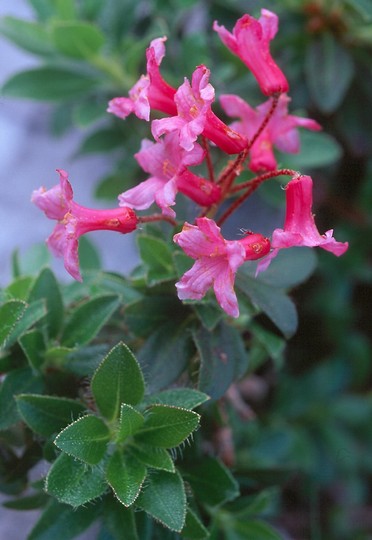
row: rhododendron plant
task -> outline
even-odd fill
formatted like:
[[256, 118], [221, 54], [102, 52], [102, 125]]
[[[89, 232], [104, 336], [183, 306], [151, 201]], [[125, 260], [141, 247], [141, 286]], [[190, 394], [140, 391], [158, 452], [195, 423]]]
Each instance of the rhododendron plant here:
[[[28, 0], [41, 20], [19, 24], [13, 16], [1, 21], [0, 28], [34, 53], [46, 38], [45, 66], [16, 75], [5, 88], [14, 96], [22, 89], [61, 100], [53, 122], [62, 130], [70, 116], [90, 131], [75, 155], [108, 150], [110, 171], [96, 188], [95, 195], [111, 200], [111, 208], [93, 209], [76, 203], [67, 172], [58, 168], [59, 183], [50, 189], [42, 187], [32, 192], [32, 202], [56, 225], [46, 242], [51, 252], [62, 259], [72, 279], [59, 281], [46, 265], [50, 255], [44, 245], [24, 257], [15, 252], [12, 262], [14, 282], [0, 292], [0, 487], [11, 499], [4, 504], [10, 508], [39, 508], [41, 517], [27, 538], [31, 540], [72, 539], [88, 528], [91, 539], [253, 540], [278, 539], [288, 520], [274, 511], [286, 509], [294, 488], [303, 502], [311, 490], [309, 531], [304, 532], [302, 511], [291, 539], [321, 534], [314, 521], [318, 510], [316, 502], [337, 493], [339, 456], [326, 456], [326, 443], [335, 451], [339, 442], [354, 450], [340, 422], [349, 403], [339, 402], [327, 415], [315, 414], [334, 400], [335, 389], [348, 378], [359, 394], [351, 403], [356, 412], [366, 377], [361, 336], [344, 333], [335, 355], [329, 354], [328, 339], [347, 320], [357, 320], [347, 304], [353, 289], [341, 281], [354, 256], [336, 261], [349, 248], [336, 226], [322, 234], [325, 203], [332, 204], [332, 216], [364, 217], [332, 194], [327, 168], [319, 175], [317, 167], [336, 163], [341, 151], [316, 120], [306, 117], [306, 98], [311, 95], [313, 117], [341, 130], [343, 122], [332, 115], [333, 94], [327, 98], [324, 110], [316, 106], [336, 72], [321, 80], [313, 95], [307, 80], [295, 86], [303, 62], [314, 84], [316, 72], [309, 67], [319, 60], [324, 46], [326, 63], [338, 57], [351, 63], [353, 40], [332, 44], [333, 34], [342, 35], [336, 10], [320, 18], [320, 1], [306, 6], [328, 34], [306, 47], [306, 63], [300, 56], [306, 45], [300, 32], [296, 50], [283, 51], [280, 58], [293, 60], [293, 103], [304, 108], [304, 117], [294, 114], [287, 79], [269, 49], [278, 30], [278, 16], [264, 8], [258, 18], [243, 13], [230, 32], [216, 21], [206, 42], [201, 30], [209, 14], [202, 2], [141, 2], [137, 7], [124, 0], [61, 2]], [[311, 347], [308, 335], [302, 352], [296, 337], [293, 355], [285, 343], [298, 329], [299, 316], [308, 315], [302, 303], [304, 287], [296, 290], [317, 267], [314, 247], [324, 249], [317, 279], [309, 282], [310, 296], [326, 267], [329, 271], [320, 299], [311, 297], [311, 318], [322, 302], [325, 284], [332, 328], [318, 321], [315, 338], [327, 342], [324, 351]], [[102, 264], [99, 251], [82, 235], [101, 229], [133, 236], [118, 239], [121, 247]], [[339, 368], [343, 352], [363, 358], [354, 374], [347, 355], [347, 368], [333, 381], [333, 367]], [[221, 21], [238, 3], [211, 2], [211, 13]], [[282, 25], [285, 47], [293, 47], [295, 36], [285, 37], [302, 17], [297, 13]], [[331, 87], [339, 101], [353, 71], [349, 69]], [[164, 36], [151, 40], [142, 59], [142, 50], [161, 27], [173, 30], [167, 58]], [[250, 96], [246, 80], [249, 70], [264, 97]], [[26, 474], [40, 460], [42, 481], [29, 482]], [[316, 220], [313, 207], [313, 178], [322, 207]], [[324, 462], [336, 483], [324, 492]], [[138, 257], [127, 251], [125, 240], [135, 236]], [[316, 423], [335, 417], [333, 429]], [[227, 49], [220, 58], [221, 42], [241, 60], [234, 59]], [[313, 353], [317, 373], [308, 372]], [[347, 462], [343, 473], [355, 483]], [[203, 43], [208, 43], [206, 54], [198, 56]], [[360, 183], [358, 197], [369, 192]], [[183, 13], [169, 14], [169, 4]], [[317, 371], [326, 357], [327, 371]], [[371, 275], [357, 271], [358, 281]], [[304, 384], [293, 384], [298, 372]], [[346, 168], [333, 167], [335, 177]], [[107, 100], [109, 115], [101, 116]], [[121, 264], [133, 269], [124, 275]], [[109, 239], [103, 249], [114, 250]], [[330, 276], [337, 286], [331, 293]]]

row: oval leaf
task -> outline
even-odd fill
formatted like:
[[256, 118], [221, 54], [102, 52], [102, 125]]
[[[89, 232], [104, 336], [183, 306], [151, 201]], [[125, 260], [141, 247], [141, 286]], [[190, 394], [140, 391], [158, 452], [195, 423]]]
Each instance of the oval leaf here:
[[56, 336], [61, 328], [63, 320], [64, 308], [60, 289], [57, 281], [52, 271], [48, 268], [44, 268], [38, 276], [31, 289], [28, 301], [30, 302], [45, 298], [47, 311], [46, 324], [47, 322], [48, 333], [50, 337], [56, 337]]
[[105, 423], [99, 418], [93, 415], [87, 415], [77, 420], [61, 431], [54, 441], [55, 445], [66, 453], [79, 459], [91, 465], [97, 464], [103, 457], [105, 453], [109, 439], [109, 430]]
[[45, 488], [46, 492], [53, 496], [61, 502], [66, 503], [74, 507], [82, 505], [91, 500], [101, 496], [106, 489], [106, 484], [102, 467], [89, 467], [84, 463], [64, 453], [62, 453], [53, 464], [47, 475], [45, 483]]
[[123, 505], [127, 507], [133, 504], [140, 492], [141, 488], [146, 476], [146, 467], [133, 456], [129, 454], [116, 451], [112, 456], [109, 461], [106, 472], [106, 477], [108, 482], [112, 488], [116, 497]]
[[98, 27], [87, 22], [66, 22], [62, 21], [54, 24], [51, 31], [52, 38], [57, 49], [66, 56], [78, 59], [87, 59], [97, 54], [102, 47], [105, 41], [105, 37]]
[[174, 473], [170, 473], [162, 471], [157, 471], [157, 473], [148, 477], [146, 488], [140, 494], [136, 502], [137, 505], [168, 528], [174, 531], [180, 532], [185, 524], [186, 510], [186, 498], [184, 486], [182, 479], [178, 472]]
[[8, 339], [16, 323], [20, 320], [26, 309], [27, 305], [25, 302], [18, 300], [11, 300], [3, 304], [0, 308], [0, 347], [5, 346]]
[[60, 68], [48, 67], [35, 68], [37, 69], [26, 70], [16, 74], [6, 81], [2, 89], [2, 94], [7, 97], [11, 97], [33, 99], [43, 101], [54, 101], [67, 100], [90, 93], [97, 84], [97, 80], [80, 72]]
[[117, 441], [122, 441], [124, 440], [138, 431], [144, 422], [144, 416], [131, 406], [127, 404], [123, 403], [121, 407], [121, 411], [119, 424], [117, 436]]
[[91, 385], [93, 394], [97, 405], [100, 411], [107, 419], [112, 420], [118, 417], [122, 403], [126, 403], [134, 406], [142, 400], [144, 393], [144, 381], [142, 372], [136, 359], [129, 349], [124, 343], [120, 342], [117, 346], [112, 349], [104, 359], [94, 374]]
[[331, 33], [323, 32], [319, 37], [311, 42], [307, 50], [306, 65], [306, 70], [307, 82], [313, 99], [320, 110], [329, 113], [335, 111], [341, 103], [350, 85], [354, 75], [354, 64], [350, 53], [335, 38]]
[[85, 407], [75, 400], [60, 397], [48, 396], [33, 394], [19, 394], [16, 399], [18, 410], [26, 424], [35, 432], [47, 437], [54, 433], [58, 432], [71, 422], [72, 419], [77, 418], [86, 411]]
[[64, 346], [71, 347], [82, 345], [87, 343], [95, 337], [103, 326], [109, 319], [120, 305], [120, 297], [116, 295], [102, 295], [87, 301], [83, 304], [78, 306], [73, 312], [65, 327], [61, 341]]
[[196, 413], [192, 411], [176, 407], [161, 405], [153, 405], [147, 411], [147, 416], [144, 424], [140, 431], [136, 434], [136, 440], [155, 446], [165, 448], [171, 448], [177, 446], [187, 438], [199, 425], [200, 416]]

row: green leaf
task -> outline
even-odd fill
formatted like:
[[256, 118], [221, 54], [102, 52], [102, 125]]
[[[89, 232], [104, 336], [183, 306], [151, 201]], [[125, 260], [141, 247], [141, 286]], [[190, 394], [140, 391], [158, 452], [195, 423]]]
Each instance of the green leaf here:
[[93, 504], [86, 507], [74, 508], [61, 504], [54, 500], [51, 500], [28, 536], [26, 540], [71, 540], [75, 538], [89, 527], [93, 521], [97, 518], [97, 509]]
[[88, 135], [83, 141], [77, 150], [75, 156], [79, 156], [104, 152], [109, 152], [119, 147], [123, 146], [124, 140], [123, 134], [120, 130], [113, 128], [104, 128], [93, 132], [93, 133]]
[[209, 533], [195, 513], [189, 508], [187, 510], [185, 524], [183, 529], [181, 533], [183, 538], [190, 540], [205, 540], [209, 538]]
[[61, 340], [63, 345], [69, 347], [80, 346], [89, 342], [94, 338], [120, 305], [120, 298], [116, 295], [109, 294], [95, 297], [86, 301], [78, 306], [72, 313], [66, 324]]
[[170, 473], [162, 471], [158, 471], [148, 477], [146, 488], [142, 491], [137, 500], [136, 504], [165, 526], [174, 531], [180, 532], [184, 526], [186, 514], [186, 498], [184, 486], [181, 476], [177, 473]]
[[297, 154], [283, 154], [278, 151], [278, 161], [295, 170], [300, 170], [303, 172], [335, 163], [342, 157], [342, 149], [339, 143], [330, 135], [325, 133], [308, 131], [304, 130], [300, 131], [301, 151]]
[[189, 323], [186, 319], [181, 323], [177, 320], [172, 319], [155, 330], [138, 353], [138, 359], [141, 365], [146, 368], [146, 378], [148, 382], [148, 388], [150, 392], [155, 392], [173, 383], [186, 367], [188, 361], [194, 353], [195, 349], [189, 331]]
[[209, 396], [202, 392], [189, 388], [175, 388], [167, 390], [145, 397], [145, 404], [160, 404], [173, 406], [191, 410], [202, 404], [210, 399]]
[[42, 67], [23, 71], [14, 75], [6, 81], [2, 89], [2, 95], [6, 97], [33, 99], [41, 101], [64, 101], [88, 94], [97, 86], [98, 80], [81, 72], [55, 67]]
[[131, 436], [139, 430], [144, 422], [144, 418], [142, 414], [135, 409], [130, 405], [123, 403], [121, 406], [121, 410], [119, 423], [117, 435], [117, 441], [122, 441]]
[[193, 307], [202, 324], [207, 330], [212, 331], [214, 330], [223, 317], [223, 313], [221, 309], [217, 306], [210, 302], [205, 301], [193, 304]]
[[51, 34], [53, 40], [56, 47], [62, 54], [75, 59], [88, 59], [98, 54], [105, 42], [105, 37], [98, 27], [88, 22], [58, 22], [53, 23]]
[[0, 21], [0, 33], [19, 47], [29, 52], [39, 55], [47, 55], [53, 53], [54, 49], [50, 41], [50, 37], [44, 26], [39, 23], [27, 21], [8, 16], [2, 18]]
[[0, 306], [0, 347], [7, 345], [7, 341], [12, 332], [13, 329], [16, 324], [22, 317], [26, 309], [27, 305], [25, 302], [18, 300], [11, 300]]
[[85, 127], [89, 126], [106, 115], [107, 104], [106, 104], [101, 101], [91, 100], [87, 101], [85, 99], [84, 102], [76, 105], [73, 112], [73, 119], [76, 125], [80, 127]]
[[5, 430], [20, 420], [20, 416], [16, 404], [14, 397], [25, 392], [38, 392], [42, 391], [43, 386], [41, 378], [38, 376], [34, 376], [30, 368], [27, 367], [14, 370], [7, 375], [0, 388], [0, 430]]
[[285, 343], [284, 339], [256, 324], [251, 324], [251, 331], [254, 336], [274, 361], [277, 367], [280, 368], [283, 363], [283, 355], [285, 348]]
[[254, 520], [250, 521], [228, 520], [224, 528], [226, 540], [252, 540], [250, 539], [259, 540], [283, 540], [283, 537], [269, 525], [260, 521], [256, 521]]
[[144, 393], [144, 381], [142, 372], [136, 359], [130, 350], [124, 343], [121, 342], [111, 350], [101, 363], [94, 375], [91, 384], [96, 403], [100, 411], [108, 420], [112, 420], [118, 417], [122, 403], [126, 403], [132, 405], [136, 405], [142, 400]]
[[237, 483], [229, 471], [221, 462], [214, 458], [207, 457], [188, 465], [183, 474], [184, 479], [190, 483], [195, 495], [201, 503], [214, 507], [236, 498], [239, 494], [239, 488]]
[[171, 251], [165, 242], [162, 240], [149, 235], [142, 234], [137, 237], [138, 244], [141, 258], [147, 270], [147, 279], [149, 286], [169, 280], [176, 276], [173, 262]]
[[147, 409], [146, 413], [145, 422], [140, 431], [135, 436], [136, 440], [151, 445], [164, 448], [170, 448], [178, 446], [182, 442], [197, 428], [199, 424], [200, 416], [195, 412], [180, 408], [163, 405], [153, 405]]
[[77, 350], [74, 350], [62, 348], [56, 348], [48, 352], [49, 360], [53, 363], [54, 358], [57, 364], [62, 362], [65, 370], [81, 377], [87, 377], [91, 378], [108, 351], [108, 345], [104, 344], [98, 344], [96, 345], [86, 346]]
[[131, 506], [137, 498], [140, 492], [146, 476], [146, 467], [132, 455], [126, 452], [121, 453], [118, 449], [111, 457], [107, 465], [106, 476], [108, 482], [113, 490], [116, 497], [126, 507]]
[[60, 432], [54, 441], [55, 445], [67, 454], [75, 457], [91, 465], [95, 465], [99, 463], [105, 454], [110, 435], [108, 427], [101, 419], [94, 415], [86, 415], [70, 424]]
[[170, 472], [175, 472], [175, 468], [174, 463], [170, 455], [167, 450], [162, 448], [141, 444], [142, 445], [131, 446], [130, 450], [138, 460], [148, 467], [162, 470]]
[[33, 325], [45, 316], [47, 312], [46, 307], [45, 300], [41, 299], [30, 303], [26, 308], [21, 318], [15, 325], [7, 339], [7, 345], [10, 346], [14, 344], [20, 336], [21, 336]]
[[180, 311], [184, 312], [183, 307], [175, 295], [156, 295], [143, 298], [127, 307], [125, 311], [125, 319], [130, 331], [138, 337], [147, 337], [155, 331], [163, 324], [169, 321], [169, 314], [172, 313], [172, 318], [178, 317]]
[[236, 281], [236, 285], [250, 300], [255, 306], [265, 313], [280, 330], [286, 338], [290, 338], [297, 330], [298, 321], [297, 312], [294, 304], [290, 298], [281, 290], [265, 284], [243, 273], [238, 273]]
[[192, 333], [200, 356], [199, 388], [214, 399], [220, 398], [231, 384], [235, 380], [242, 376], [247, 369], [248, 365], [248, 356], [241, 336], [237, 329], [222, 322], [212, 333], [202, 327]]
[[42, 243], [32, 244], [21, 256], [18, 251], [13, 252], [12, 261], [12, 271], [15, 278], [25, 275], [27, 276], [32, 275], [39, 274], [40, 268], [48, 265], [51, 259], [51, 255], [47, 247], [45, 242]]
[[[314, 249], [306, 247], [296, 247], [294, 248], [284, 249], [280, 250], [277, 256], [272, 262], [267, 270], [259, 275], [258, 281], [277, 288], [289, 289], [299, 285], [308, 279], [315, 270], [317, 263], [317, 257]], [[246, 268], [243, 273], [254, 277], [255, 270]]]
[[103, 519], [107, 528], [115, 540], [141, 540], [138, 535], [136, 525], [133, 509], [125, 508], [113, 497], [106, 496], [104, 501], [103, 514]]
[[13, 281], [9, 286], [4, 289], [9, 296], [15, 299], [20, 300], [27, 300], [29, 292], [34, 280], [31, 276], [20, 276]]
[[101, 270], [102, 266], [99, 252], [92, 241], [86, 236], [82, 236], [79, 240], [79, 262], [80, 268], [82, 272], [83, 278], [85, 272], [91, 270]]
[[57, 281], [52, 271], [48, 268], [44, 268], [39, 275], [33, 285], [28, 300], [30, 302], [45, 298], [46, 303], [47, 313], [46, 321], [48, 330], [48, 335], [52, 338], [56, 337], [62, 327], [64, 310], [61, 292]]
[[37, 509], [45, 505], [49, 499], [49, 498], [45, 493], [41, 492], [36, 494], [16, 499], [3, 502], [2, 505], [7, 508], [17, 510], [30, 510]]
[[91, 467], [67, 454], [62, 453], [53, 464], [48, 473], [45, 483], [45, 488], [46, 492], [53, 496], [62, 503], [66, 503], [74, 507], [80, 506], [102, 495], [106, 489], [103, 467]]
[[45, 343], [44, 338], [41, 332], [37, 330], [31, 330], [20, 337], [18, 341], [28, 361], [31, 368], [37, 371], [41, 368], [44, 362], [45, 358]]
[[16, 398], [18, 410], [22, 418], [29, 427], [35, 432], [43, 436], [47, 437], [61, 430], [73, 420], [86, 412], [85, 407], [75, 400], [59, 397], [31, 394], [19, 394]]
[[307, 82], [311, 95], [319, 109], [327, 113], [334, 112], [341, 104], [350, 85], [354, 75], [354, 65], [353, 60], [349, 52], [331, 33], [323, 32], [312, 41], [308, 47], [305, 61]]

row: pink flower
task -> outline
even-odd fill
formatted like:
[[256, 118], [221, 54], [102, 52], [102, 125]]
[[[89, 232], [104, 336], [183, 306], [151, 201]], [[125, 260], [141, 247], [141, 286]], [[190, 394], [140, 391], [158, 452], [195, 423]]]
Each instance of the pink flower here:
[[229, 154], [241, 152], [247, 145], [247, 140], [238, 133], [227, 126], [212, 112], [211, 105], [215, 97], [214, 87], [209, 82], [210, 70], [202, 65], [197, 67], [192, 76], [191, 85], [187, 78], [174, 95], [174, 99], [177, 109], [177, 115], [152, 121], [152, 133], [157, 141], [162, 134], [175, 131], [179, 133], [179, 143], [187, 152], [192, 149], [197, 138], [201, 133]]
[[[250, 151], [250, 161], [249, 168], [253, 171], [267, 171], [277, 169], [277, 164], [273, 150], [273, 146], [277, 147], [281, 152], [296, 153], [300, 151], [300, 141], [297, 127], [303, 127], [315, 131], [320, 130], [321, 126], [315, 121], [311, 119], [288, 114], [288, 105], [290, 98], [285, 94], [281, 94], [277, 106], [267, 125], [254, 143]], [[251, 140], [264, 120], [272, 105], [272, 97], [254, 109], [240, 97], [226, 94], [220, 97], [222, 107], [228, 116], [240, 118], [240, 121], [234, 122], [231, 127]]]
[[238, 317], [239, 311], [234, 286], [235, 275], [238, 268], [247, 260], [255, 260], [267, 254], [270, 248], [270, 241], [259, 234], [248, 234], [245, 238], [235, 241], [225, 240], [221, 234], [220, 229], [213, 220], [204, 217], [196, 219], [196, 225], [191, 225], [186, 222], [181, 232], [174, 236], [174, 240], [185, 252], [189, 256], [197, 260], [191, 269], [187, 271], [176, 285], [180, 299], [200, 299], [204, 297], [209, 288], [213, 286], [217, 301], [225, 312], [233, 317]]
[[268, 96], [289, 91], [289, 85], [283, 73], [274, 61], [270, 52], [270, 42], [276, 35], [278, 28], [278, 19], [277, 15], [265, 9], [261, 9], [261, 17], [257, 20], [246, 14], [238, 20], [233, 29], [232, 33], [228, 32], [224, 26], [219, 26], [217, 22], [214, 22], [213, 29], [218, 32], [220, 38], [225, 45], [247, 65], [257, 80], [262, 92]]
[[139, 80], [132, 88], [129, 92], [129, 98], [125, 97], [118, 97], [111, 100], [107, 111], [114, 114], [120, 118], [125, 119], [129, 114], [133, 113], [139, 118], [149, 121], [151, 108], [159, 110], [168, 114], [176, 114], [176, 108], [174, 100], [175, 89], [168, 84], [162, 77], [160, 73], [159, 67], [165, 54], [165, 48], [164, 43], [167, 38], [163, 37], [152, 40], [149, 47], [146, 52], [147, 62], [147, 74], [141, 76]]
[[344, 254], [348, 248], [348, 242], [337, 242], [333, 237], [333, 230], [328, 230], [325, 234], [321, 235], [316, 227], [312, 210], [312, 187], [313, 183], [310, 176], [305, 176], [297, 175], [286, 185], [286, 211], [284, 229], [278, 229], [274, 230], [272, 238], [272, 244], [273, 250], [271, 254], [260, 262], [257, 269], [257, 273], [266, 270], [269, 265], [280, 249], [297, 246], [320, 247], [332, 253], [337, 256]]
[[187, 166], [200, 164], [204, 158], [204, 152], [199, 144], [195, 144], [192, 150], [187, 152], [180, 147], [178, 134], [173, 132], [167, 135], [156, 143], [146, 140], [142, 141], [141, 149], [135, 156], [141, 167], [152, 176], [149, 179], [119, 195], [119, 204], [142, 210], [148, 208], [154, 201], [162, 210], [163, 214], [174, 217], [176, 213], [169, 207], [175, 205], [175, 196], [179, 190], [202, 206], [208, 206], [218, 201], [222, 195], [219, 186], [199, 177], [187, 170]]
[[152, 121], [152, 133], [157, 141], [162, 134], [174, 131], [179, 131], [179, 136], [180, 146], [187, 151], [191, 151], [198, 136], [203, 132], [206, 122], [207, 112], [210, 108], [211, 104], [214, 100], [215, 94], [214, 89], [209, 82], [210, 71], [204, 66], [198, 66], [193, 74], [191, 86], [189, 81], [185, 78], [184, 82], [177, 91], [174, 98], [177, 108], [178, 115], [171, 117]]
[[31, 201], [43, 211], [47, 217], [58, 221], [52, 233], [47, 240], [48, 246], [54, 255], [63, 258], [66, 270], [78, 281], [82, 280], [79, 269], [78, 252], [78, 238], [85, 233], [96, 230], [109, 230], [127, 233], [136, 229], [137, 223], [137, 217], [131, 208], [123, 208], [104, 210], [95, 210], [81, 206], [73, 201], [73, 191], [68, 179], [68, 174], [63, 170], [57, 170], [60, 176], [60, 183], [49, 190], [42, 187], [33, 192]]

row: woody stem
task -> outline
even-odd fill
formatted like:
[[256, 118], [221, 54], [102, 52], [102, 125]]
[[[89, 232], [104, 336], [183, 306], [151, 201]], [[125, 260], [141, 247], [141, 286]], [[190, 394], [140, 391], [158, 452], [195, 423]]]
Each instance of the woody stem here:
[[216, 181], [215, 180], [214, 175], [214, 171], [210, 153], [210, 147], [207, 140], [203, 135], [201, 138], [203, 147], [206, 153], [206, 160], [209, 176], [209, 180], [212, 182]]
[[247, 191], [232, 203], [231, 205], [224, 213], [217, 222], [220, 227], [232, 213], [254, 192], [260, 185], [263, 181], [279, 176], [284, 175], [294, 176], [297, 172], [289, 169], [281, 169], [279, 170], [271, 171], [255, 178], [245, 183], [240, 185], [233, 188], [232, 192], [236, 192], [241, 189], [247, 188]]
[[138, 217], [138, 223], [146, 223], [158, 221], [165, 221], [169, 223], [175, 227], [177, 224], [176, 220], [175, 220], [169, 216], [168, 216], [161, 214], [152, 214], [154, 215], [146, 216], [142, 216]]

